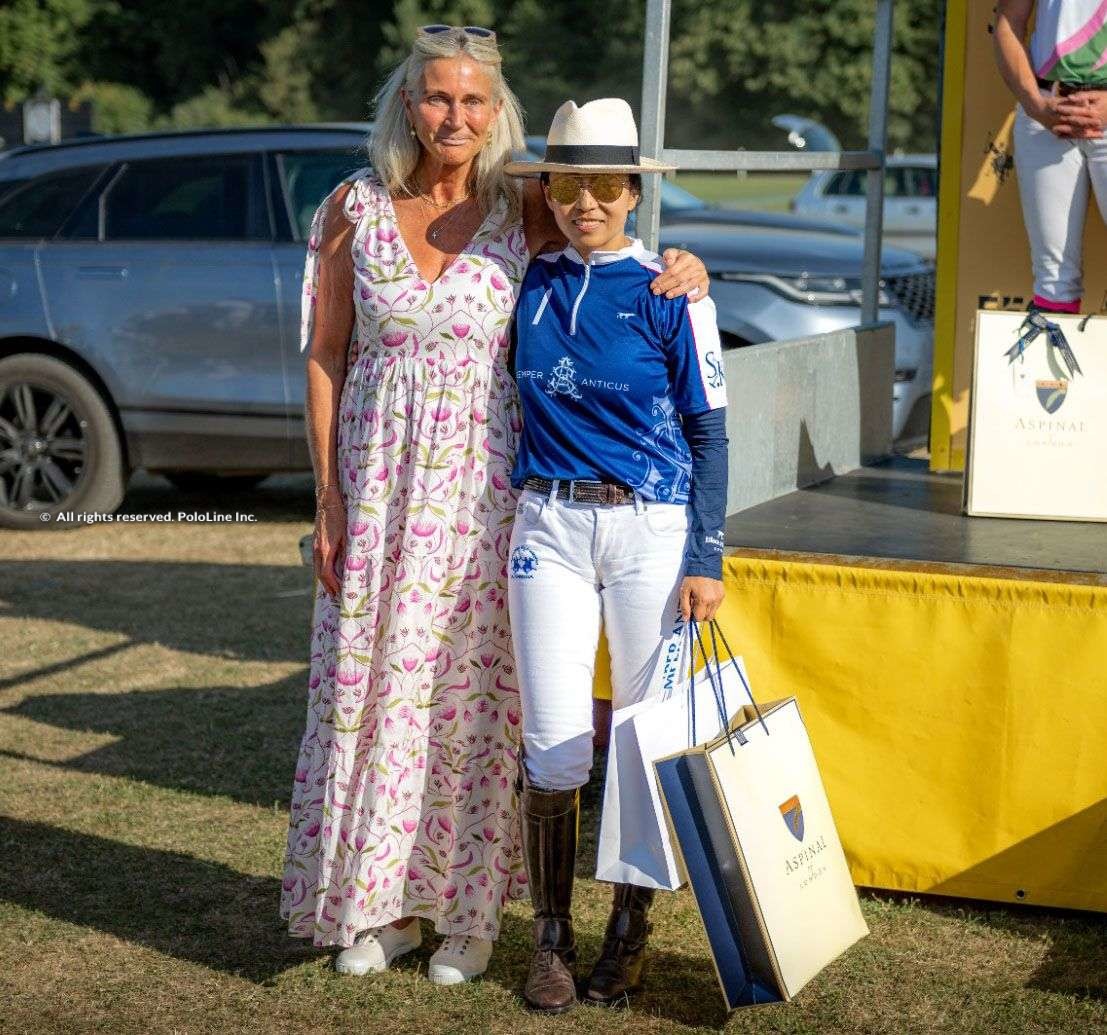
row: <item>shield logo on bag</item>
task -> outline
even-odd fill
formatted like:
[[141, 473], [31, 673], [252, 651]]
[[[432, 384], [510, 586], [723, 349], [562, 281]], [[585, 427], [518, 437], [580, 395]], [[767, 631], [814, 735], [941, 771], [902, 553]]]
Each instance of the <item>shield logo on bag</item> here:
[[793, 796], [779, 806], [782, 817], [789, 831], [797, 840], [802, 842], [804, 835], [804, 822], [801, 803], [798, 796]]
[[1065, 400], [1067, 394], [1068, 382], [1064, 380], [1037, 380], [1035, 384], [1038, 401], [1047, 413], [1052, 414], [1059, 410]]

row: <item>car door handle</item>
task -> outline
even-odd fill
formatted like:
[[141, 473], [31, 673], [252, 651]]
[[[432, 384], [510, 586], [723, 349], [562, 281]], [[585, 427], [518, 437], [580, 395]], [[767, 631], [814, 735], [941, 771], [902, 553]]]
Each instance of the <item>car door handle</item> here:
[[848, 213], [849, 209], [847, 205], [843, 203], [838, 203], [833, 206], [833, 210], [837, 213], [845, 214]]
[[921, 210], [920, 206], [916, 205], [908, 205], [905, 210], [908, 213], [906, 214], [915, 215], [919, 214]]
[[78, 276], [88, 279], [113, 279], [123, 280], [128, 277], [128, 267], [102, 265], [78, 266]]

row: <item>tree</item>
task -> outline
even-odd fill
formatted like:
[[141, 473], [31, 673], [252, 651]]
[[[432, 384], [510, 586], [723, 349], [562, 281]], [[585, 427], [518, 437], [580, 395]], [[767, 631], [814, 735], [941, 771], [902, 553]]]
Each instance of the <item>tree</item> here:
[[408, 55], [419, 27], [429, 24], [474, 25], [496, 29], [496, 12], [489, 0], [395, 0], [392, 19], [383, 26], [383, 45], [377, 57], [377, 70], [383, 77]]
[[0, 80], [4, 103], [18, 103], [41, 89], [55, 95], [64, 95], [82, 79], [75, 60], [80, 48], [80, 31], [96, 16], [103, 5], [96, 0], [12, 0], [0, 10]]
[[150, 128], [153, 121], [153, 107], [150, 99], [134, 88], [124, 84], [108, 82], [85, 82], [69, 96], [69, 103], [74, 106], [88, 100], [92, 105], [92, 128], [93, 132], [109, 134], [141, 132]]
[[503, 23], [501, 37], [505, 75], [526, 109], [528, 132], [544, 135], [557, 108], [570, 97], [579, 103], [604, 96], [621, 96], [637, 109], [640, 98], [645, 3], [616, 2], [612, 0], [567, 0], [554, 6], [542, 0], [519, 0]]
[[[827, 124], [849, 148], [861, 146], [866, 139], [875, 15], [873, 0], [736, 0], [725, 4], [680, 0], [674, 19], [671, 88], [679, 102], [698, 114], [677, 123], [676, 134], [692, 125], [706, 136], [705, 144], [754, 147], [780, 146], [780, 134], [769, 125], [771, 115], [786, 111], [813, 117]], [[897, 4], [895, 12], [888, 132], [889, 144], [933, 151], [936, 145], [939, 7], [935, 4], [921, 5]], [[713, 114], [715, 130], [704, 123]], [[732, 138], [737, 129], [743, 139]]]

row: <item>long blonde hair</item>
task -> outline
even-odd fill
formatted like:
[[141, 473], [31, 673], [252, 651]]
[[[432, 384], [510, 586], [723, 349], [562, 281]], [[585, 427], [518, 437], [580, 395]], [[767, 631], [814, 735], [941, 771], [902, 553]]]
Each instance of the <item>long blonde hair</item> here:
[[426, 63], [439, 58], [468, 57], [482, 66], [492, 83], [492, 103], [501, 102], [500, 112], [491, 123], [488, 140], [476, 155], [471, 174], [471, 189], [487, 213], [502, 199], [507, 203], [507, 222], [521, 219], [521, 192], [516, 181], [504, 176], [503, 167], [514, 151], [524, 147], [522, 111], [520, 103], [502, 77], [500, 54], [494, 38], [480, 38], [457, 31], [417, 35], [410, 55], [393, 70], [376, 96], [374, 128], [368, 149], [370, 159], [380, 179], [390, 192], [414, 193], [411, 180], [422, 152], [422, 145], [411, 133], [401, 91], [405, 88], [410, 96], [418, 96], [422, 86], [422, 72]]

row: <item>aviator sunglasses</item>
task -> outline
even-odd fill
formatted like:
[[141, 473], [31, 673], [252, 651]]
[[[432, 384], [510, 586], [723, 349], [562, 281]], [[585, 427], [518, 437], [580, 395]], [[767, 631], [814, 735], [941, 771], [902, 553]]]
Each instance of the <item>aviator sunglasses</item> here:
[[586, 175], [563, 173], [550, 173], [548, 183], [551, 197], [559, 204], [568, 205], [575, 203], [583, 190], [587, 187], [593, 198], [599, 203], [612, 203], [619, 199], [624, 191], [629, 185], [629, 179], [625, 174], [609, 173]]
[[480, 39], [491, 40], [496, 40], [496, 33], [488, 28], [477, 26], [454, 26], [443, 24], [432, 24], [420, 27], [419, 32], [425, 35], [435, 35], [447, 32], [459, 31], [469, 36]]

